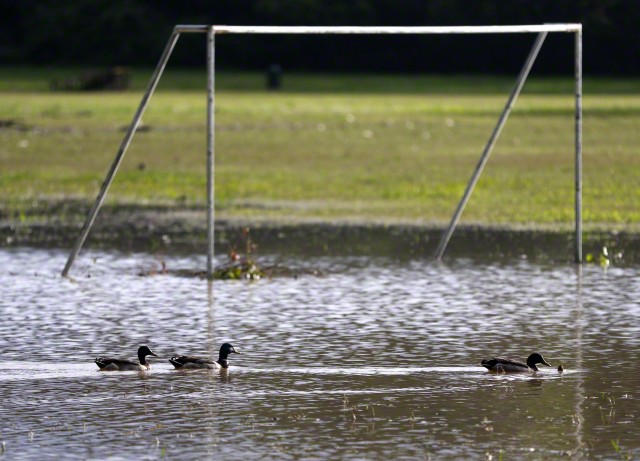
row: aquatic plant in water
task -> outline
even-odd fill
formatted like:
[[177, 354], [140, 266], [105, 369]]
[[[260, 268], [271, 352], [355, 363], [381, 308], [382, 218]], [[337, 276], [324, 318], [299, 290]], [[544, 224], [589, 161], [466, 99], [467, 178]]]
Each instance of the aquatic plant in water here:
[[[585, 263], [599, 263], [603, 268], [607, 268], [611, 262], [611, 258], [608, 251], [607, 247], [603, 246], [600, 254], [595, 255], [591, 253], [587, 253], [585, 257]], [[622, 259], [622, 253], [619, 253], [617, 258]]]
[[242, 242], [244, 246], [244, 256], [238, 252], [237, 246], [231, 246], [228, 253], [228, 260], [224, 263], [216, 267], [213, 274], [214, 279], [228, 280], [241, 279], [247, 279], [256, 280], [264, 277], [264, 271], [261, 269], [252, 256], [257, 246], [251, 240], [249, 228], [243, 228], [241, 234]]

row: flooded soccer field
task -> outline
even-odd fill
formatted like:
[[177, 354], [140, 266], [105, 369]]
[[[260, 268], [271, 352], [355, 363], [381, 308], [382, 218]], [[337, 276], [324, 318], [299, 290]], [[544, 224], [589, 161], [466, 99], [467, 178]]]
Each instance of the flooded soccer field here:
[[[563, 264], [523, 259], [489, 260], [457, 257], [440, 264], [423, 258], [309, 256], [290, 258], [268, 253], [261, 260], [300, 270], [299, 275], [249, 281], [210, 281], [175, 274], [205, 265], [204, 256], [187, 254], [166, 255], [163, 260], [175, 273], [150, 275], [161, 265], [153, 254], [90, 250], [82, 254], [70, 279], [59, 277], [67, 255], [65, 251], [22, 247], [0, 249], [0, 450], [5, 459], [550, 459], [562, 458], [621, 459], [640, 457], [640, 369], [640, 268]], [[167, 359], [177, 353], [216, 356], [222, 342], [230, 342], [242, 353], [230, 356], [229, 371], [175, 371]], [[488, 373], [479, 362], [495, 355], [524, 360], [532, 352], [541, 352], [552, 367], [535, 374], [504, 375]], [[92, 360], [99, 355], [134, 358], [141, 343], [156, 351], [149, 372], [99, 372]]]

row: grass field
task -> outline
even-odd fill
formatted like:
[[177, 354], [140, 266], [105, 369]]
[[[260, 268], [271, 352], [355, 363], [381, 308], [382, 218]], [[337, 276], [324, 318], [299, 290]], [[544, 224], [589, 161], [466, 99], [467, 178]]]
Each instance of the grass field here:
[[[217, 76], [216, 115], [216, 204], [218, 217], [233, 218], [360, 220], [430, 223], [448, 222], [505, 102], [514, 79], [493, 77], [285, 75], [282, 92], [265, 92], [263, 74], [223, 73]], [[0, 206], [5, 217], [27, 219], [45, 204], [70, 199], [92, 202], [135, 111], [150, 71], [134, 71], [132, 90], [121, 93], [49, 93], [48, 80], [54, 76], [74, 75], [74, 70], [1, 69], [0, 76]], [[525, 87], [463, 215], [464, 223], [571, 226], [574, 210], [574, 107], [572, 78], [532, 79]], [[110, 192], [108, 202], [153, 205], [197, 206], [204, 204], [206, 148], [205, 71], [169, 71], [153, 99]], [[613, 224], [624, 228], [640, 223], [640, 82], [630, 80], [586, 79], [584, 87], [584, 217], [586, 225]]]

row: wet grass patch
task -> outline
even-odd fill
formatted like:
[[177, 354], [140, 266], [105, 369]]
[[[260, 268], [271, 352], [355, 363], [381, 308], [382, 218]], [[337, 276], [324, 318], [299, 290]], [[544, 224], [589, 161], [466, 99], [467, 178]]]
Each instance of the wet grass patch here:
[[[441, 77], [301, 75], [288, 78], [289, 89], [279, 93], [262, 91], [260, 75], [221, 74], [216, 117], [216, 213], [221, 219], [268, 220], [385, 221], [389, 223], [445, 225], [452, 214], [505, 101], [511, 79], [491, 78], [452, 77], [445, 80]], [[119, 93], [47, 93], [34, 83], [10, 91], [4, 86], [0, 129], [2, 174], [0, 178], [0, 212], [3, 218], [20, 222], [34, 216], [33, 202], [39, 202], [37, 213], [53, 214], [42, 205], [77, 199], [89, 207], [118, 148], [141, 95], [134, 71], [134, 91]], [[473, 225], [570, 226], [573, 218], [573, 103], [570, 78], [529, 81], [461, 219]], [[203, 207], [205, 194], [205, 96], [197, 78], [188, 72], [172, 74], [154, 97], [106, 201], [113, 206]], [[583, 209], [586, 226], [601, 224], [623, 227], [640, 223], [638, 177], [640, 173], [640, 158], [634, 153], [639, 142], [640, 98], [637, 86], [612, 80], [585, 84], [584, 168]], [[27, 70], [17, 74], [29, 79]]]

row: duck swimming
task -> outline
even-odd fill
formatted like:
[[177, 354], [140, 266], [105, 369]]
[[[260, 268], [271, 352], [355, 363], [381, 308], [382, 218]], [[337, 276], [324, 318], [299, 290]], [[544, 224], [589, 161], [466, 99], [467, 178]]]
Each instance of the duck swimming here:
[[97, 364], [101, 371], [149, 371], [150, 365], [146, 360], [147, 355], [158, 356], [146, 346], [140, 346], [138, 350], [138, 354], [139, 364], [138, 362], [122, 359], [99, 357], [95, 358], [95, 363]]
[[239, 353], [230, 343], [224, 343], [221, 347], [219, 353], [219, 357], [217, 361], [214, 361], [208, 358], [189, 356], [175, 356], [169, 359], [176, 369], [229, 369], [228, 356], [231, 353]]
[[527, 359], [526, 363], [503, 358], [494, 358], [487, 360], [482, 360], [481, 365], [490, 371], [495, 372], [531, 372], [540, 371], [535, 364], [543, 364], [547, 366], [552, 366], [538, 353], [532, 353]]

